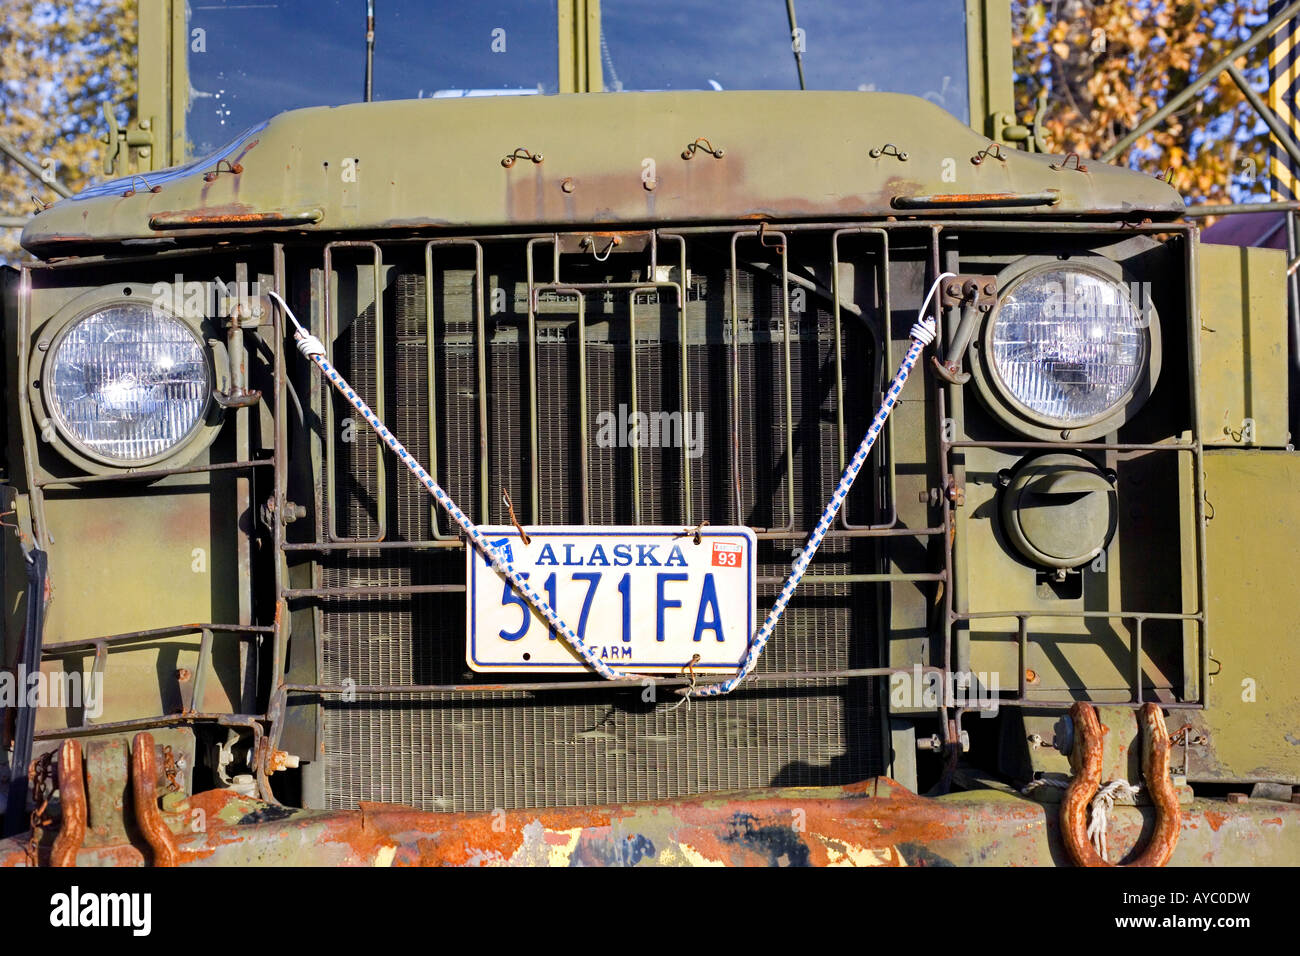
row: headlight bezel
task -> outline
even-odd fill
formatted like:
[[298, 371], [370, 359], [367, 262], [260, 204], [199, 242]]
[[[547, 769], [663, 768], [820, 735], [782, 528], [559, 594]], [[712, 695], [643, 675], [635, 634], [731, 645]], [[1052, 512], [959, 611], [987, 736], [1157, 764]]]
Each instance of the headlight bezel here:
[[[80, 470], [99, 475], [126, 474], [150, 468], [165, 462], [168, 467], [183, 467], [208, 447], [221, 427], [222, 409], [213, 399], [213, 393], [229, 388], [229, 363], [226, 350], [207, 316], [195, 318], [162, 306], [149, 292], [150, 284], [116, 283], [110, 286], [88, 291], [68, 302], [32, 333], [28, 370], [28, 394], [35, 427], [35, 438], [51, 447]], [[84, 320], [115, 307], [142, 307], [153, 310], [182, 325], [195, 337], [207, 366], [208, 392], [204, 408], [195, 423], [181, 440], [158, 454], [128, 461], [105, 455], [86, 445], [74, 434], [54, 407], [52, 398], [47, 401], [44, 386], [53, 369], [53, 363], [66, 336]]]
[[[1119, 261], [1091, 252], [1026, 256], [1014, 261], [997, 274], [997, 302], [983, 322], [969, 355], [971, 372], [984, 403], [1000, 422], [1030, 438], [1051, 441], [1088, 441], [1115, 431], [1123, 425], [1144, 406], [1159, 379], [1161, 367], [1162, 341], [1159, 315], [1152, 301], [1134, 302], [1131, 294], [1135, 281]], [[994, 331], [1003, 305], [1009, 293], [1019, 284], [1042, 272], [1073, 271], [1116, 284], [1145, 321], [1145, 360], [1127, 391], [1106, 410], [1085, 420], [1068, 422], [1049, 418], [1024, 405], [1003, 382], [994, 362]]]

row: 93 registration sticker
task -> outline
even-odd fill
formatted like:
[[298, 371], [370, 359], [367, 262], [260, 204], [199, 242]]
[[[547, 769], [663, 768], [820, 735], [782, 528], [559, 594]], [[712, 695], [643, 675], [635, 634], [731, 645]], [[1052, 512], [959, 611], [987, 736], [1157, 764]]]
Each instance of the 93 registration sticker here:
[[743, 546], [737, 543], [722, 541], [713, 541], [713, 556], [712, 565], [716, 567], [739, 568], [744, 567], [744, 551]]
[[[617, 670], [675, 674], [695, 658], [694, 672], [732, 673], [744, 657], [755, 626], [756, 538], [748, 527], [701, 527], [698, 541], [680, 527], [618, 527], [552, 526], [529, 528], [527, 546], [514, 526], [481, 527], [488, 541], [520, 572], [597, 657]], [[467, 548], [467, 664], [479, 672], [583, 672], [589, 668], [474, 546]]]

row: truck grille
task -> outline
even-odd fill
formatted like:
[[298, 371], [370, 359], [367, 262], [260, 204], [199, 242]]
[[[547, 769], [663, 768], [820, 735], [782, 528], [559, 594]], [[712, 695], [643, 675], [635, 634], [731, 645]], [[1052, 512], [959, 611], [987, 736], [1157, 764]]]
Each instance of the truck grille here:
[[[650, 236], [638, 251], [584, 249], [578, 236], [400, 245], [333, 243], [314, 279], [328, 285], [319, 317], [339, 369], [476, 522], [505, 523], [504, 487], [525, 524], [744, 524], [760, 530], [760, 618], [840, 474], [844, 443], [851, 452], [875, 408], [884, 361], [880, 345], [886, 312], [882, 236], [851, 236], [836, 251], [843, 298], [860, 304], [840, 317], [838, 375], [830, 235], [801, 233], [797, 238], [728, 232], [686, 238]], [[730, 697], [684, 705], [644, 701], [642, 689], [400, 693], [324, 701], [325, 804], [348, 809], [366, 799], [440, 810], [475, 810], [636, 800], [759, 786], [841, 784], [883, 772], [882, 722], [877, 681], [803, 677], [748, 685]], [[322, 669], [325, 683], [424, 685], [509, 682], [513, 676], [469, 675], [465, 662], [464, 551], [422, 487], [383, 461], [365, 423], [348, 423], [349, 407], [333, 395], [321, 411], [325, 480], [319, 493], [320, 539], [337, 543], [320, 561]], [[823, 673], [880, 665], [881, 585], [831, 582], [802, 585], [759, 666], [759, 673]], [[602, 447], [597, 435], [600, 414], [682, 412], [702, 425], [699, 447]], [[888, 446], [881, 444], [848, 501], [847, 520], [864, 524], [889, 517]], [[828, 538], [816, 561], [818, 575], [878, 571], [877, 543], [848, 535]]]

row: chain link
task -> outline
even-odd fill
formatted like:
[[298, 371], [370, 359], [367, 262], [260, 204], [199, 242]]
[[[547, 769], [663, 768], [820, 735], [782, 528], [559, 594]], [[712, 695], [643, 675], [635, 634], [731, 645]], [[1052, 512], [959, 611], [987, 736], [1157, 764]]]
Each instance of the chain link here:
[[53, 822], [45, 816], [54, 790], [53, 784], [52, 752], [46, 752], [34, 760], [28, 769], [29, 791], [34, 807], [30, 817], [31, 834], [26, 851], [29, 865], [33, 867], [39, 865], [38, 848], [41, 828]]

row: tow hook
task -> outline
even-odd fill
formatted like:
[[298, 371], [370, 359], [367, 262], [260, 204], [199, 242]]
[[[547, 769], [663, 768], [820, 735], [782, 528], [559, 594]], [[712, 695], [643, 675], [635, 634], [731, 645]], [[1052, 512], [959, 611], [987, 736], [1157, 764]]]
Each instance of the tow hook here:
[[983, 317], [990, 312], [996, 301], [996, 277], [987, 275], [959, 275], [947, 280], [942, 287], [941, 305], [951, 307], [962, 307], [961, 317], [944, 360], [931, 356], [932, 367], [943, 380], [954, 385], [964, 385], [970, 380], [971, 374], [962, 370], [963, 357], [973, 339]]
[[[1073, 745], [1070, 752], [1071, 778], [1060, 805], [1060, 827], [1067, 852], [1076, 865], [1087, 867], [1113, 866], [1093, 846], [1088, 835], [1087, 810], [1100, 785], [1103, 765], [1103, 739], [1108, 729], [1101, 724], [1097, 711], [1090, 703], [1079, 701], [1069, 711], [1069, 724], [1073, 733]], [[1160, 867], [1167, 864], [1176, 846], [1181, 826], [1181, 810], [1170, 773], [1171, 742], [1161, 708], [1155, 702], [1147, 702], [1142, 709], [1143, 747], [1141, 761], [1144, 782], [1156, 810], [1156, 821], [1147, 847], [1128, 867]]]
[[84, 842], [87, 826], [87, 801], [83, 777], [82, 751], [79, 742], [75, 739], [70, 738], [63, 741], [58, 762], [58, 778], [62, 816], [60, 827], [50, 855], [50, 864], [55, 867], [75, 867], [77, 854]]
[[142, 731], [134, 737], [131, 753], [131, 775], [132, 793], [136, 822], [153, 852], [153, 865], [159, 867], [176, 867], [180, 861], [180, 854], [175, 837], [164, 820], [158, 804], [157, 782], [158, 774], [154, 740], [151, 734]]

